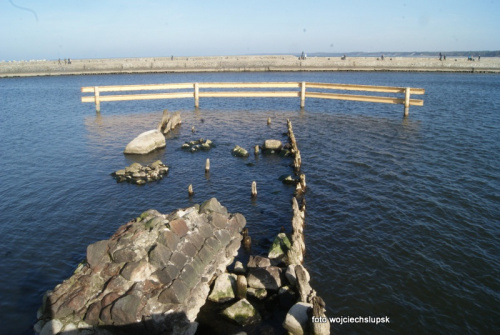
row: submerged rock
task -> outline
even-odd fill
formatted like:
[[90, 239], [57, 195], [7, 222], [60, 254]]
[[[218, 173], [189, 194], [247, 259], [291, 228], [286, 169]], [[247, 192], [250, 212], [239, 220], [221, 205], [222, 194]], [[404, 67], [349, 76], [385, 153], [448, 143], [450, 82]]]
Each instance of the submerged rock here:
[[165, 136], [158, 130], [151, 130], [142, 133], [132, 140], [126, 147], [124, 151], [125, 154], [146, 154], [151, 152], [157, 149], [164, 148], [166, 145]]
[[296, 184], [298, 181], [299, 180], [295, 179], [290, 175], [282, 175], [278, 178], [281, 182], [282, 181], [283, 184], [292, 185]]

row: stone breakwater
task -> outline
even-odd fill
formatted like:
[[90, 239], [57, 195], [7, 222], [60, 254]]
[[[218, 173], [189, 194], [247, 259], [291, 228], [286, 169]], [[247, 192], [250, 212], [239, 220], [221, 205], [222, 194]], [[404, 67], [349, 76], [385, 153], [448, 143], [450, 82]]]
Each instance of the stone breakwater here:
[[72, 60], [70, 65], [56, 60], [0, 62], [0, 77], [35, 76], [62, 75], [139, 73], [207, 72], [238, 72], [289, 71], [410, 71], [433, 72], [463, 72], [500, 73], [500, 57], [484, 57], [479, 61], [470, 61], [463, 57], [449, 57], [445, 60], [441, 60], [437, 57], [430, 58], [395, 57], [382, 59], [375, 57], [348, 57], [344, 59], [337, 57], [311, 57], [304, 59], [289, 55], [280, 56], [225, 56], [203, 57], [174, 57], [140, 58], [90, 59]]
[[44, 334], [193, 334], [198, 326], [195, 320], [208, 295], [212, 278], [225, 272], [226, 268], [237, 254], [242, 237], [240, 233], [247, 222], [241, 214], [231, 214], [213, 197], [201, 205], [175, 211], [165, 216], [155, 210], [148, 210], [135, 219], [124, 225], [108, 240], [99, 241], [87, 247], [86, 261], [80, 264], [73, 275], [44, 296], [43, 304], [38, 313], [38, 321], [34, 328], [37, 333]]
[[[284, 145], [278, 140], [266, 140], [261, 148], [263, 153], [294, 157], [292, 167], [296, 178], [289, 177], [296, 186], [292, 202], [292, 235], [288, 237], [283, 226], [266, 256], [250, 255], [245, 266], [239, 261], [231, 265], [242, 240], [246, 251], [250, 250], [251, 239], [245, 226], [245, 218], [239, 214], [232, 215], [214, 198], [198, 205], [166, 215], [150, 209], [123, 226], [108, 240], [99, 241], [87, 247], [86, 260], [78, 266], [73, 276], [46, 293], [34, 330], [42, 335], [50, 334], [192, 334], [200, 327], [200, 331], [215, 334], [245, 332], [251, 334], [286, 331], [291, 334], [310, 334], [321, 335], [329, 333], [329, 323], [313, 323], [314, 317], [318, 320], [326, 319], [324, 302], [311, 287], [309, 274], [302, 264], [305, 251], [304, 230], [306, 184], [304, 175], [301, 171], [301, 158], [291, 123], [287, 119], [289, 144]], [[146, 168], [137, 163], [114, 173], [115, 178], [132, 180], [169, 169], [158, 160]]]

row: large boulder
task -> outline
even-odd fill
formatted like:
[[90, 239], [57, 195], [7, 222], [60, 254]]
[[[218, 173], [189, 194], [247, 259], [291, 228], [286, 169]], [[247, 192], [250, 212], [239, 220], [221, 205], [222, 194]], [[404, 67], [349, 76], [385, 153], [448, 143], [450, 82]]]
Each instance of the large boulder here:
[[299, 302], [292, 306], [287, 314], [284, 322], [283, 323], [283, 327], [287, 330], [289, 334], [298, 335], [309, 334], [309, 316], [308, 311], [313, 307], [310, 303]]
[[273, 266], [263, 268], [259, 267], [253, 268], [249, 268], [249, 272], [247, 278], [248, 286], [254, 288], [260, 288], [277, 291], [281, 286], [282, 281], [281, 278], [281, 269], [277, 267]]
[[129, 143], [126, 147], [124, 151], [125, 154], [146, 154], [151, 152], [157, 149], [164, 148], [166, 145], [165, 136], [158, 130], [149, 130], [139, 135]]
[[[197, 326], [195, 320], [200, 309], [205, 303], [210, 290], [209, 284], [212, 277], [222, 275], [237, 254], [242, 238], [241, 231], [246, 221], [241, 214], [231, 214], [213, 198], [206, 202], [203, 210], [197, 205], [165, 215], [155, 210], [147, 210], [136, 219], [120, 227], [110, 239], [97, 242], [87, 247], [87, 261], [81, 264], [71, 277], [46, 294], [35, 329], [37, 334], [62, 329], [84, 330], [84, 334], [103, 334], [107, 331], [131, 334], [193, 334]], [[231, 289], [233, 299], [235, 290]]]

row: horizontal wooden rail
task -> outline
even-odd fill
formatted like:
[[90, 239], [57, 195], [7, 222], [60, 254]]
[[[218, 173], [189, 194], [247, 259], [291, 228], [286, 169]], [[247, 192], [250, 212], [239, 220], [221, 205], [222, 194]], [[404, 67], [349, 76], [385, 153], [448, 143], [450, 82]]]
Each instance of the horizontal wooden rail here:
[[[306, 92], [306, 97], [313, 98], [331, 99], [340, 100], [360, 101], [367, 102], [383, 103], [396, 104], [404, 104], [405, 100], [404, 98], [388, 97], [377, 96], [359, 95], [335, 94], [331, 93], [313, 92]], [[423, 100], [414, 99], [410, 99], [410, 105], [423, 106]]]
[[[423, 100], [409, 98], [411, 94], [424, 94], [426, 90], [419, 88], [378, 86], [343, 84], [298, 82], [203, 82], [199, 83], [180, 83], [136, 85], [124, 85], [85, 87], [80, 88], [82, 93], [94, 93], [94, 96], [85, 96], [81, 97], [81, 102], [95, 102], [97, 111], [100, 111], [100, 101], [117, 101], [163, 99], [194, 98], [196, 107], [199, 107], [199, 98], [256, 97], [299, 97], [301, 107], [305, 107], [305, 98], [311, 98], [345, 100], [382, 103], [401, 104], [405, 105], [405, 116], [408, 115], [409, 105], [423, 106]], [[357, 95], [323, 92], [306, 92], [306, 88], [341, 91], [355, 91], [385, 93], [404, 94], [404, 97], [392, 97], [361, 95]], [[156, 90], [184, 90], [165, 93], [127, 94], [121, 95], [100, 95], [103, 92], [150, 91]], [[281, 90], [257, 90], [235, 91], [242, 88], [249, 89], [279, 89]], [[224, 91], [215, 91], [210, 89], [225, 89]], [[291, 91], [282, 89], [296, 89]], [[200, 89], [209, 89], [201, 92]]]
[[[307, 83], [307, 88], [316, 88], [338, 90], [361, 91], [379, 92], [386, 93], [405, 93], [406, 88], [402, 87], [375, 86], [365, 85], [336, 84], [320, 83]], [[419, 88], [411, 88], [411, 94], [424, 94], [426, 90]]]

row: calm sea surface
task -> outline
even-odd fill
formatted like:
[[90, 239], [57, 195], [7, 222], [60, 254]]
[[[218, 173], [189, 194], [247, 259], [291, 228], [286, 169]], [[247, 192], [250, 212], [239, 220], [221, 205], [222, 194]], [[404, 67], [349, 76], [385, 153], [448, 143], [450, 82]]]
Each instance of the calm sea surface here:
[[[326, 303], [328, 317], [390, 317], [390, 324], [332, 324], [332, 330], [338, 334], [491, 334], [500, 331], [500, 76], [473, 74], [391, 73], [350, 73], [249, 73], [74, 76], [0, 79], [0, 163], [2, 174], [0, 185], [0, 334], [30, 334], [43, 293], [71, 275], [76, 266], [85, 256], [87, 244], [110, 237], [118, 227], [151, 207], [165, 213], [215, 197], [232, 212], [245, 214], [256, 253], [264, 253], [282, 224], [290, 231], [291, 210], [290, 201], [294, 189], [280, 183], [278, 176], [291, 172], [290, 160], [267, 156], [238, 159], [229, 154], [235, 143], [250, 150], [268, 138], [285, 139], [286, 119], [292, 119], [307, 178], [306, 265], [313, 277], [312, 284]], [[403, 119], [403, 106], [309, 99], [301, 111], [298, 99], [200, 99], [200, 110], [193, 109], [193, 100], [161, 100], [101, 103], [102, 113], [96, 116], [93, 104], [80, 103], [80, 86], [198, 81], [303, 81], [420, 87], [426, 89], [423, 107], [410, 107], [410, 117]], [[143, 186], [116, 183], [108, 174], [134, 161], [122, 153], [127, 143], [139, 133], [156, 127], [164, 108], [182, 113], [183, 126], [167, 138], [167, 148], [138, 159], [146, 165], [159, 158], [172, 168], [166, 180]], [[179, 150], [182, 142], [202, 137], [212, 139], [218, 146], [208, 152], [192, 154]], [[259, 195], [255, 202], [249, 196], [252, 179], [257, 181]], [[204, 177], [205, 158], [211, 159], [211, 178]], [[192, 183], [196, 194], [191, 200], [187, 196], [187, 186]], [[269, 116], [273, 124], [265, 124]]]

